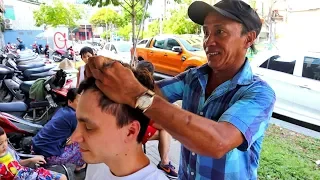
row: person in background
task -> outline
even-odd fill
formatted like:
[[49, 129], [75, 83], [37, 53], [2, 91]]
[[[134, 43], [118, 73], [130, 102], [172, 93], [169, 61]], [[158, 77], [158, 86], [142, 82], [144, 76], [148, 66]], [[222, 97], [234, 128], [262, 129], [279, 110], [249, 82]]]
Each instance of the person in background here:
[[76, 110], [78, 102], [80, 96], [78, 93], [76, 88], [72, 88], [68, 90], [67, 97], [67, 106], [61, 108], [55, 113], [51, 119], [36, 135], [32, 140], [32, 147], [35, 154], [43, 155], [46, 159], [49, 165], [58, 165], [70, 163], [76, 165], [75, 173], [84, 172], [86, 164], [82, 159], [78, 144], [71, 141], [70, 137], [77, 125], [76, 114]]
[[17, 39], [18, 43], [17, 49], [19, 49], [21, 51], [25, 50], [25, 45], [22, 40], [18, 37]]
[[[92, 48], [85, 46], [87, 47], [83, 47], [80, 51], [80, 53], [79, 53], [83, 62], [86, 63], [88, 62], [88, 58], [94, 56], [94, 52]], [[82, 80], [83, 82], [84, 78], [85, 65], [84, 65], [79, 68], [79, 71], [77, 79], [77, 87], [78, 87]]]
[[55, 180], [67, 180], [66, 176], [62, 174], [51, 171], [41, 168], [33, 169], [26, 166], [37, 164], [45, 164], [46, 162], [43, 156], [35, 156], [31, 158], [25, 159], [21, 159], [18, 155], [13, 149], [8, 146], [8, 141], [7, 136], [3, 128], [0, 125], [0, 179], [8, 180], [12, 179], [35, 180], [42, 180], [46, 179]]

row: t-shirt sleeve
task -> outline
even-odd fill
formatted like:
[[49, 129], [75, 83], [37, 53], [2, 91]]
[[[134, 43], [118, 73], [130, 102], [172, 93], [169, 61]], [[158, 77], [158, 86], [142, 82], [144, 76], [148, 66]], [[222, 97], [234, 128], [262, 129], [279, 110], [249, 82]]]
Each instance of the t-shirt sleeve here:
[[240, 150], [245, 151], [250, 148], [253, 143], [259, 138], [263, 135], [268, 126], [269, 121], [271, 117], [274, 105], [276, 98], [275, 94], [271, 87], [266, 84], [265, 82], [261, 82], [255, 86], [248, 89], [245, 93], [240, 100], [239, 100], [223, 113], [218, 122], [228, 122], [232, 124], [241, 132], [245, 139], [245, 141], [237, 148]]
[[157, 84], [160, 89], [162, 93], [170, 103], [172, 103], [182, 99], [185, 86], [186, 82], [186, 77], [189, 71], [191, 70], [188, 70], [176, 76], [171, 78], [167, 78], [157, 82]]

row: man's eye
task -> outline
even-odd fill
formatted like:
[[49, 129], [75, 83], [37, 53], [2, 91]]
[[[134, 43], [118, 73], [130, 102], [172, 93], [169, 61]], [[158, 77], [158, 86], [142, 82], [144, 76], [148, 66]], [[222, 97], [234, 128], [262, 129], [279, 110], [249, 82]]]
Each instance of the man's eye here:
[[92, 130], [94, 128], [92, 128], [87, 125], [85, 125], [85, 129], [88, 131]]
[[220, 34], [224, 33], [224, 31], [220, 29], [219, 28], [216, 32], [216, 34]]

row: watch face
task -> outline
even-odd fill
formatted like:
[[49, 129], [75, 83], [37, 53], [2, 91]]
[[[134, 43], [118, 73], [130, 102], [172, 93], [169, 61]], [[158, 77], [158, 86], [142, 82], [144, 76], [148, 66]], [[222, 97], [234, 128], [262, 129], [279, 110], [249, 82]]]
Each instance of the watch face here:
[[152, 101], [150, 97], [148, 96], [141, 96], [137, 101], [139, 109], [143, 109], [142, 110], [147, 108], [151, 105]]

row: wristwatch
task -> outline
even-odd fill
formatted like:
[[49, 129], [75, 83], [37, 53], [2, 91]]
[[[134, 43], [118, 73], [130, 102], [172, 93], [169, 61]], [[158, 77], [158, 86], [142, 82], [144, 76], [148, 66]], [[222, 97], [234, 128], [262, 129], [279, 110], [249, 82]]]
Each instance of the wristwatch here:
[[147, 90], [147, 91], [138, 97], [137, 98], [137, 99], [135, 107], [136, 108], [140, 109], [143, 113], [152, 105], [155, 94], [153, 91], [149, 90]]

